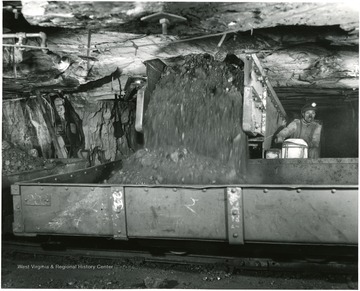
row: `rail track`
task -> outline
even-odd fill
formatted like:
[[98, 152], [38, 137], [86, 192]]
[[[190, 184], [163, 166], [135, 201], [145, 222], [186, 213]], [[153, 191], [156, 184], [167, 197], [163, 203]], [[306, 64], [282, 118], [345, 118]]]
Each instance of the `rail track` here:
[[[231, 269], [266, 271], [285, 271], [357, 274], [358, 270], [357, 252], [354, 248], [340, 252], [334, 249], [338, 254], [336, 257], [327, 255], [328, 251], [321, 252], [314, 250], [318, 255], [309, 255], [309, 252], [300, 251], [296, 252], [283, 246], [280, 246], [284, 251], [281, 256], [270, 251], [279, 249], [270, 246], [265, 252], [259, 252], [258, 248], [248, 249], [234, 255], [230, 255], [231, 250], [219, 251], [214, 251], [211, 246], [206, 250], [197, 251], [198, 245], [192, 248], [186, 247], [192, 243], [185, 242], [185, 247], [180, 248], [176, 243], [172, 246], [164, 242], [154, 246], [154, 242], [141, 242], [135, 246], [121, 243], [119, 247], [113, 242], [99, 240], [84, 244], [77, 240], [67, 243], [63, 241], [24, 241], [16, 239], [14, 240], [3, 240], [2, 245], [2, 251], [8, 252], [30, 254], [47, 256], [70, 257], [77, 257], [97, 259], [126, 260], [134, 260], [146, 263], [169, 264], [202, 265], [212, 265], [210, 264], [222, 265]], [[259, 247], [264, 251], [264, 247]], [[97, 244], [100, 243], [101, 247]]]

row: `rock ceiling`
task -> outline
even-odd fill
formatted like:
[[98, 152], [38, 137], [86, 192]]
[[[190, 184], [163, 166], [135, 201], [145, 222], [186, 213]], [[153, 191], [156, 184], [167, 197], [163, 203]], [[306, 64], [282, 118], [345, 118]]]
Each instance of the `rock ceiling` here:
[[[91, 86], [95, 87], [121, 75], [122, 84], [127, 76], [146, 74], [143, 61], [160, 58], [167, 62], [172, 58], [191, 53], [208, 53], [219, 57], [231, 53], [242, 59], [247, 53], [256, 53], [261, 61], [272, 83], [279, 95], [304, 96], [317, 90], [319, 96], [334, 95], [347, 98], [358, 95], [359, 59], [358, 55], [359, 31], [359, 11], [349, 2], [296, 3], [292, 2], [183, 2], [96, 2], [24, 0], [3, 2], [4, 13], [8, 13], [3, 25], [9, 33], [24, 32], [21, 20], [23, 16], [29, 24], [26, 32], [45, 31], [47, 36], [47, 54], [39, 49], [26, 48], [17, 59], [17, 79], [14, 78], [14, 69], [10, 66], [6, 66], [6, 61], [11, 61], [11, 47], [4, 47], [4, 92], [22, 92], [38, 88], [45, 90], [59, 89], [70, 91], [88, 90]], [[184, 17], [186, 21], [174, 23], [170, 21], [167, 35], [163, 35], [159, 20], [153, 22], [140, 19], [157, 12], [164, 12]], [[26, 45], [39, 46], [39, 39], [26, 39]], [[111, 93], [111, 85], [100, 90], [105, 95]], [[8, 14], [19, 13], [16, 19], [12, 19]], [[5, 38], [3, 43], [13, 43]]]

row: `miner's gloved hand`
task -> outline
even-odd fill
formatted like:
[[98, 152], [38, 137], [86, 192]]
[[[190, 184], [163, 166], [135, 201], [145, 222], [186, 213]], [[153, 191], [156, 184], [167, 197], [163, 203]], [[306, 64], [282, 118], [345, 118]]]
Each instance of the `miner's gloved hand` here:
[[59, 136], [63, 135], [64, 133], [63, 128], [61, 124], [57, 124], [59, 125], [56, 125], [56, 135]]
[[284, 139], [282, 137], [278, 136], [277, 136], [274, 141], [276, 142], [274, 143], [283, 143]]

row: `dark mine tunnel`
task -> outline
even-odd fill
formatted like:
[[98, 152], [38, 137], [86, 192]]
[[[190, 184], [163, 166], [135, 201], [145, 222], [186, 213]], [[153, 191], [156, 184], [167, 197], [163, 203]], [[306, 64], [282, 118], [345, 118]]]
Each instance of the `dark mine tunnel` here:
[[25, 0], [21, 1], [3, 1], [2, 50], [2, 288], [167, 289], [357, 289], [358, 201], [359, 49], [359, 11], [349, 2], [240, 2], [68, 1]]

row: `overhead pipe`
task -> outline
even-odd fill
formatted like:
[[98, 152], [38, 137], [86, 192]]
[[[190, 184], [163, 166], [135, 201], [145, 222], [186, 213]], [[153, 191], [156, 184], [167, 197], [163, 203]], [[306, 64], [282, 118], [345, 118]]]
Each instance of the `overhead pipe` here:
[[46, 41], [47, 37], [45, 33], [41, 32], [37, 33], [27, 33], [19, 32], [21, 33], [3, 34], [2, 37], [6, 39], [9, 38], [15, 38], [19, 39], [18, 45], [21, 45], [23, 40], [23, 39], [30, 38], [41, 38], [41, 43], [40, 47], [45, 49], [42, 51], [45, 52], [46, 52], [45, 47], [46, 49]]
[[[42, 32], [36, 33], [27, 33], [19, 32], [21, 33], [5, 34], [2, 35], [3, 39], [10, 39], [8, 38], [15, 39], [13, 38], [18, 39], [18, 42], [14, 45], [13, 56], [13, 68], [15, 79], [17, 78], [17, 74], [15, 57], [15, 48], [22, 45], [24, 39], [29, 38], [41, 38], [41, 43], [40, 47], [45, 49], [41, 50], [45, 53], [47, 52], [46, 47], [46, 34]], [[24, 50], [24, 48], [22, 48], [18, 47], [19, 50]]]

